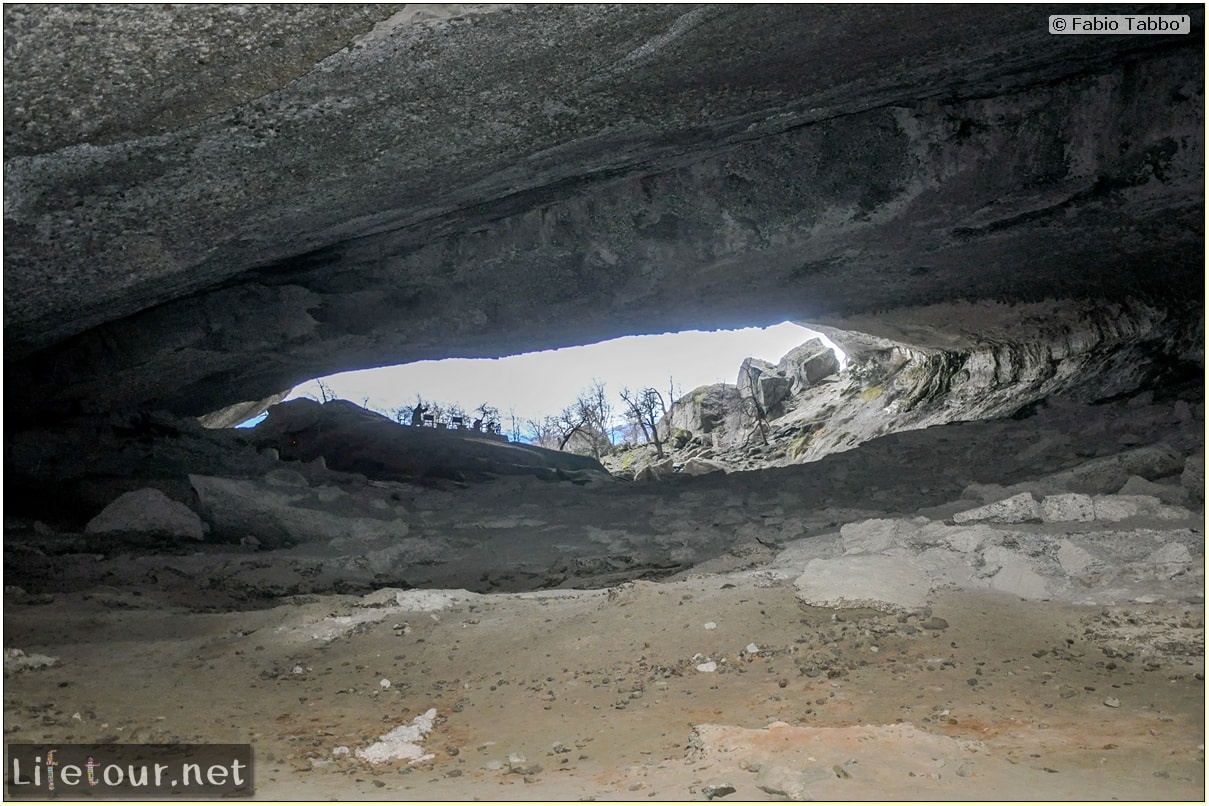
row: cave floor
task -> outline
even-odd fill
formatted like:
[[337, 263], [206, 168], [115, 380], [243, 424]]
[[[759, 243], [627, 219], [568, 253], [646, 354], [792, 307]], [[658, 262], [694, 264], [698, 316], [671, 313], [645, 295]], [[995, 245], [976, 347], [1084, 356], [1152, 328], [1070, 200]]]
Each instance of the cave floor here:
[[[690, 576], [666, 582], [630, 582], [607, 590], [491, 595], [380, 591], [369, 596], [301, 595], [270, 609], [206, 613], [141, 604], [136, 592], [105, 588], [5, 603], [6, 646], [57, 658], [52, 666], [5, 673], [5, 742], [234, 742], [254, 745], [257, 799], [720, 800], [819, 799], [1204, 800], [1204, 606], [1171, 603], [1087, 607], [1058, 602], [1027, 602], [1003, 593], [942, 591], [928, 610], [907, 616], [804, 606], [789, 581], [747, 572]], [[335, 748], [362, 748], [432, 708], [436, 725], [420, 742], [431, 759], [370, 765]]]

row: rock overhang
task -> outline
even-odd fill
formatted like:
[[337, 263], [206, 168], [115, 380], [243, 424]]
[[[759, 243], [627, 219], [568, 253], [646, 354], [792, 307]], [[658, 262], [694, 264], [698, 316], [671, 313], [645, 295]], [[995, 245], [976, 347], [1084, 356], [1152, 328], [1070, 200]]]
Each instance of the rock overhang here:
[[[213, 106], [184, 104], [179, 120], [147, 105], [100, 133], [67, 120], [6, 135], [5, 335], [10, 412], [155, 405], [192, 415], [270, 394], [324, 372], [453, 355], [500, 355], [646, 331], [793, 320], [823, 322], [909, 308], [942, 338], [952, 325], [927, 307], [983, 299], [1016, 304], [1045, 298], [1180, 303], [1203, 298], [1203, 13], [1199, 7], [1165, 6], [1194, 15], [1189, 37], [1050, 37], [1044, 9], [667, 6], [471, 7], [424, 20], [392, 7], [357, 7], [316, 22], [307, 44], [357, 41], [311, 64], [291, 50], [292, 67]], [[35, 47], [72, 18], [58, 9], [37, 24], [10, 27], [6, 49], [6, 107], [30, 108], [22, 79], [54, 61]], [[198, 75], [188, 66], [144, 85], [169, 100]], [[253, 15], [242, 32], [274, 29]]]

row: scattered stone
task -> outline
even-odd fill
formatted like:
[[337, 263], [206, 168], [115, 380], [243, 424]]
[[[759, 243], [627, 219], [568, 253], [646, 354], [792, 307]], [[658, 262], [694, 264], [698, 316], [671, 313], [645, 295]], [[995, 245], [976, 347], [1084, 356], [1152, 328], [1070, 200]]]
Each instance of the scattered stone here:
[[1041, 503], [1042, 519], [1045, 523], [1064, 522], [1085, 522], [1094, 520], [1096, 516], [1092, 498], [1088, 495], [1076, 493], [1046, 495]]
[[959, 524], [979, 522], [1010, 523], [1036, 522], [1041, 520], [1041, 513], [1038, 503], [1031, 493], [1026, 492], [983, 506], [952, 515], [953, 522]]
[[384, 678], [379, 681], [379, 687], [384, 690], [388, 690], [391, 686], [391, 680]]
[[22, 650], [14, 648], [4, 649], [4, 673], [10, 674], [33, 669], [47, 668], [58, 663], [60, 659], [36, 653], [28, 654]]
[[710, 661], [701, 663], [696, 666], [697, 671], [706, 673], [715, 672], [717, 669], [717, 663], [713, 661]]
[[520, 753], [511, 753], [508, 757], [507, 761], [510, 773], [525, 776], [534, 775], [542, 771], [541, 765], [535, 762], [530, 763], [524, 755]]
[[713, 630], [717, 628], [717, 624], [711, 621], [706, 623], [702, 626], [707, 630]]
[[1113, 708], [1119, 708], [1121, 704], [1119, 699], [1115, 697], [1109, 697], [1104, 700], [1103, 704], [1108, 707]]
[[736, 791], [736, 788], [727, 784], [719, 785], [707, 785], [702, 787], [701, 791], [707, 800], [712, 800], [732, 794]]
[[947, 629], [950, 625], [945, 619], [936, 616], [932, 616], [919, 625], [921, 629], [928, 630], [934, 630], [938, 631]]
[[205, 528], [199, 516], [182, 503], [172, 500], [159, 490], [152, 488], [144, 488], [121, 495], [89, 522], [84, 529], [87, 534], [133, 533], [200, 540], [205, 539]]
[[366, 748], [356, 750], [356, 756], [370, 763], [380, 763], [396, 760], [407, 760], [411, 762], [423, 761], [433, 758], [434, 754], [428, 753], [418, 744], [432, 729], [437, 714], [436, 709], [432, 708], [405, 725], [401, 725], [390, 732], [380, 737], [378, 741]]

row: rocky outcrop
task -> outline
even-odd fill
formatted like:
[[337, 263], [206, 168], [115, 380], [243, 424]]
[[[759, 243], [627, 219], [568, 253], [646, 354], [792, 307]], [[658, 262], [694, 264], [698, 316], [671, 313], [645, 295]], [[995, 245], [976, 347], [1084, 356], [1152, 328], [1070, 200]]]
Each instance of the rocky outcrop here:
[[658, 423], [662, 440], [674, 449], [684, 448], [695, 434], [712, 441], [742, 427], [741, 400], [737, 387], [729, 384], [714, 384], [698, 388], [673, 403], [669, 411]]
[[[1006, 322], [999, 306], [979, 306], [980, 332], [972, 310], [949, 326], [954, 332], [945, 337], [887, 317], [883, 331], [914, 339], [925, 346], [827, 327], [830, 338], [846, 350], [848, 364], [841, 373], [835, 354], [815, 339], [791, 351], [776, 365], [750, 357], [741, 365], [737, 386], [717, 385], [697, 390], [675, 403], [659, 428], [674, 467], [701, 453], [731, 470], [815, 460], [835, 451], [850, 449], [877, 436], [949, 422], [1009, 416], [1027, 417], [1031, 406], [1047, 399], [1091, 402], [1139, 392], [1139, 402], [1158, 392], [1174, 395], [1199, 385], [1201, 320], [1194, 311], [1181, 316], [1142, 305], [1079, 309], [1043, 303], [1025, 308], [1043, 324], [1031, 332]], [[1115, 491], [1128, 480], [1128, 471], [1118, 468], [1109, 486]], [[638, 472], [654, 458], [628, 460], [627, 471]]]
[[335, 371], [446, 356], [497, 356], [636, 333], [799, 319], [843, 327], [842, 319], [914, 309], [935, 336], [953, 335], [957, 324], [938, 305], [973, 300], [1154, 299], [1157, 304], [1203, 297], [1203, 8], [1192, 7], [1190, 36], [1084, 37], [1050, 35], [1029, 6], [898, 9], [836, 6], [469, 6], [423, 10], [344, 5], [291, 12], [288, 37], [276, 12], [61, 6], [5, 6], [5, 301], [6, 418], [23, 421], [146, 406], [197, 417]]
[[214, 412], [197, 418], [199, 423], [204, 427], [214, 429], [234, 427], [256, 417], [287, 398], [292, 390], [287, 390], [261, 400], [236, 403]]

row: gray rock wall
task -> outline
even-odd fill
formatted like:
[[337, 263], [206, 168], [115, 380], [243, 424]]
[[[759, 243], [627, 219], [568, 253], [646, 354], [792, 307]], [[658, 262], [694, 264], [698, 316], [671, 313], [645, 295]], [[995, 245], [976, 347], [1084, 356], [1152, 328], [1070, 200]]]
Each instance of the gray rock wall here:
[[[173, 26], [162, 10], [138, 16], [112, 6], [45, 11], [6, 6], [6, 139], [5, 336], [9, 410], [17, 417], [150, 405], [198, 416], [332, 371], [454, 355], [500, 355], [642, 332], [841, 317], [971, 299], [1200, 298], [1203, 285], [1203, 54], [1198, 33], [1185, 37], [1052, 37], [1033, 7], [891, 8], [759, 6], [543, 6], [467, 8], [439, 20], [400, 16], [375, 29], [391, 7], [317, 8], [297, 20], [298, 37], [276, 37], [278, 6], [233, 20], [215, 9], [217, 33]], [[139, 66], [157, 49], [177, 56], [151, 76]], [[88, 115], [57, 117], [35, 103], [40, 96]], [[75, 30], [80, 15], [96, 18], [103, 42]], [[929, 327], [944, 334], [950, 323], [932, 314]], [[113, 81], [78, 83], [92, 69]]]

